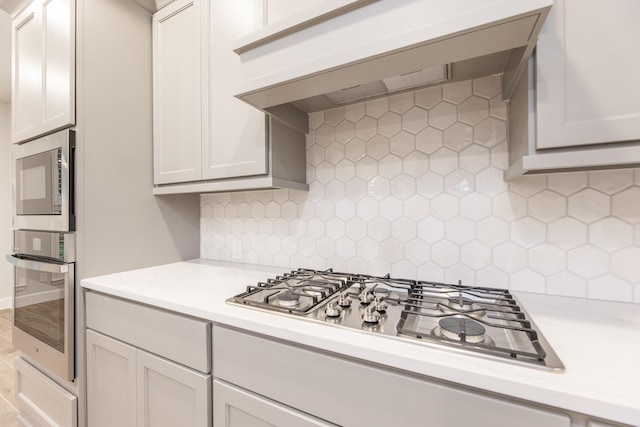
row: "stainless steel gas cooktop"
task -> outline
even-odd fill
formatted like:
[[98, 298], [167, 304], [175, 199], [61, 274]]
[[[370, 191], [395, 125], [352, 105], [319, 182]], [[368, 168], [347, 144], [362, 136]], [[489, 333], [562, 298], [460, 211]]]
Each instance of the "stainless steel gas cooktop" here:
[[464, 285], [409, 280], [325, 271], [299, 269], [247, 287], [246, 291], [227, 300], [228, 303], [285, 314], [340, 327], [350, 328], [430, 345], [443, 346], [459, 351], [465, 351], [506, 361], [555, 370], [565, 369], [563, 364], [523, 308], [508, 290]]

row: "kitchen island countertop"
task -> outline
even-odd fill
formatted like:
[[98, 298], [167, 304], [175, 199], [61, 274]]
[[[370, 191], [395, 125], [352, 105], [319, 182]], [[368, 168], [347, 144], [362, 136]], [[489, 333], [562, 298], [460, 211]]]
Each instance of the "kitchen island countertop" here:
[[80, 283], [84, 288], [266, 335], [431, 377], [596, 417], [640, 427], [640, 305], [518, 292], [512, 292], [518, 298], [565, 365], [565, 370], [557, 372], [509, 363], [414, 342], [321, 324], [297, 318], [227, 304], [224, 300], [245, 290], [246, 286], [282, 273], [290, 269], [206, 260], [194, 260], [85, 279]]

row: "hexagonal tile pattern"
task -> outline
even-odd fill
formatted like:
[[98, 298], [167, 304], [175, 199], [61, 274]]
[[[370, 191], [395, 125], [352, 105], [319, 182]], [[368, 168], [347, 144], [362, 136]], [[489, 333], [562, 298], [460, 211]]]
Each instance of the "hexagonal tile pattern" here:
[[612, 214], [620, 218], [622, 218], [634, 224], [640, 224], [640, 187], [632, 187], [617, 194], [612, 197]]
[[345, 116], [345, 110], [343, 106], [336, 108], [324, 111], [324, 122], [329, 125], [334, 127], [344, 120]]
[[543, 275], [548, 276], [561, 272], [566, 269], [565, 252], [552, 245], [546, 243], [533, 248], [529, 252], [529, 261], [528, 263], [531, 269]]
[[612, 254], [611, 259], [611, 271], [618, 276], [631, 282], [640, 282], [640, 268], [638, 265], [638, 260], [640, 260], [640, 247], [633, 247], [627, 248]]
[[427, 154], [431, 154], [435, 152], [440, 149], [444, 145], [443, 140], [443, 133], [442, 131], [432, 127], [428, 127], [417, 133], [415, 140], [416, 149], [422, 152]]
[[489, 149], [486, 148], [477, 144], [473, 144], [463, 150], [459, 155], [459, 164], [461, 168], [475, 174], [488, 167], [491, 163], [491, 158]]
[[610, 204], [609, 197], [602, 193], [591, 188], [587, 188], [568, 197], [568, 215], [584, 222], [589, 223], [603, 218], [609, 215], [609, 206]]
[[458, 216], [446, 222], [445, 229], [445, 235], [448, 240], [459, 245], [469, 242], [475, 238], [475, 227], [474, 223], [464, 217]]
[[456, 152], [447, 148], [442, 148], [430, 156], [430, 169], [435, 172], [443, 176], [454, 171], [458, 166], [458, 157]]
[[468, 172], [459, 169], [452, 172], [445, 177], [445, 181], [444, 183], [446, 192], [457, 197], [463, 197], [472, 194], [475, 188], [475, 180], [473, 175]]
[[355, 135], [359, 138], [364, 140], [368, 140], [372, 137], [378, 133], [377, 122], [373, 117], [365, 116], [356, 122], [355, 127]]
[[472, 96], [463, 101], [459, 106], [459, 114], [460, 120], [471, 125], [475, 125], [489, 116], [489, 101], [477, 96]]
[[544, 190], [529, 198], [529, 215], [544, 222], [549, 222], [557, 219], [565, 215], [566, 211], [566, 199], [558, 194], [548, 190]]
[[498, 246], [493, 249], [493, 263], [495, 266], [508, 273], [516, 272], [526, 267], [527, 263], [527, 251], [522, 247], [512, 242], [507, 242]]
[[430, 88], [427, 88], [416, 91], [414, 96], [416, 105], [426, 109], [430, 109], [440, 102], [442, 99], [442, 87], [434, 87]]
[[549, 242], [560, 248], [567, 250], [583, 245], [587, 242], [587, 226], [581, 222], [574, 219], [566, 217], [548, 224], [548, 234], [547, 238]]
[[354, 138], [355, 134], [355, 127], [354, 123], [347, 121], [341, 121], [336, 127], [334, 132], [335, 140], [340, 142], [345, 143]]
[[472, 80], [467, 80], [444, 85], [442, 88], [443, 94], [443, 99], [451, 102], [455, 104], [459, 104], [462, 102], [472, 94]]
[[531, 217], [526, 217], [516, 221], [511, 224], [511, 240], [527, 248], [531, 248], [544, 242], [546, 234], [546, 228], [545, 224]]
[[457, 122], [443, 131], [443, 144], [447, 147], [458, 152], [473, 143], [473, 128], [465, 123]]
[[400, 131], [401, 127], [401, 122], [402, 116], [394, 112], [389, 111], [382, 116], [378, 120], [378, 132], [383, 135], [387, 137], [391, 137]]
[[434, 107], [430, 111], [430, 117], [429, 124], [439, 129], [443, 130], [451, 125], [456, 122], [457, 118], [457, 110], [455, 105], [444, 101], [439, 103]]
[[531, 176], [504, 183], [503, 172], [509, 165], [509, 147], [506, 139], [507, 107], [500, 94], [500, 75], [417, 90], [310, 114], [306, 141], [308, 190], [265, 190], [201, 195], [201, 257], [231, 261], [233, 241], [242, 240], [244, 249], [242, 262], [291, 267], [322, 268], [438, 281], [449, 280], [517, 290], [640, 303], [640, 170], [616, 170], [563, 173]]
[[394, 112], [399, 114], [403, 114], [415, 105], [414, 92], [406, 92], [400, 94], [389, 96], [389, 109]]
[[608, 251], [613, 251], [625, 248], [633, 244], [633, 227], [630, 225], [616, 218], [609, 217], [589, 225], [589, 243]]
[[390, 151], [394, 154], [400, 157], [404, 157], [409, 154], [415, 150], [415, 136], [412, 134], [403, 130], [397, 133], [391, 137], [390, 142]]
[[488, 117], [475, 126], [474, 131], [474, 138], [477, 143], [490, 147], [492, 147], [505, 140], [507, 130], [505, 121], [492, 117]]
[[510, 287], [512, 290], [519, 291], [539, 293], [545, 293], [545, 280], [543, 276], [529, 269], [525, 269], [510, 275]]
[[574, 297], [585, 298], [587, 295], [586, 280], [568, 271], [564, 271], [562, 272], [551, 276], [547, 278], [547, 293], [554, 295], [569, 296]]
[[570, 195], [585, 188], [588, 184], [586, 172], [576, 172], [572, 173], [566, 173], [550, 174], [547, 179], [549, 189], [566, 196]]
[[568, 251], [568, 266], [570, 271], [574, 272], [584, 278], [589, 279], [605, 274], [609, 269], [609, 257], [606, 252], [598, 248], [587, 245]]
[[501, 92], [501, 75], [494, 75], [492, 76], [473, 80], [473, 94], [484, 97], [488, 99], [493, 97]]
[[593, 171], [588, 173], [590, 187], [610, 195], [614, 194], [630, 186], [633, 179], [633, 170], [604, 170], [602, 171]]
[[402, 115], [402, 129], [415, 134], [427, 127], [429, 123], [427, 110], [417, 107], [413, 107]]

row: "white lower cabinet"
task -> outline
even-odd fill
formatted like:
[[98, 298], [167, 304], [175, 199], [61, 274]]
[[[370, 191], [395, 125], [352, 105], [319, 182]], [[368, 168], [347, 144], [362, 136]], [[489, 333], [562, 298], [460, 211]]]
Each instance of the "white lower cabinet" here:
[[16, 399], [20, 412], [17, 418], [21, 425], [29, 427], [77, 427], [77, 398], [50, 379], [44, 374], [19, 356], [14, 362], [16, 377], [15, 389]]
[[209, 427], [211, 417], [211, 376], [202, 374], [151, 354], [96, 332], [88, 330], [87, 334], [88, 410], [90, 427], [135, 426], [174, 427], [178, 426]]
[[[571, 420], [568, 414], [558, 410], [485, 392], [480, 392], [465, 387], [385, 369], [380, 366], [357, 361], [225, 328], [215, 326], [213, 355], [215, 383], [214, 390], [215, 425], [229, 427], [240, 425], [247, 426], [328, 425], [332, 424], [287, 424], [279, 419], [268, 417], [280, 410], [280, 415], [289, 413], [289, 408], [296, 408], [297, 414], [305, 413], [341, 426], [420, 426], [457, 427], [461, 426], [524, 427], [571, 427]], [[228, 422], [235, 417], [239, 420], [260, 420], [244, 424]], [[234, 384], [234, 388], [226, 387], [222, 393], [216, 392], [225, 384], [218, 381]], [[235, 386], [252, 392], [239, 391]], [[258, 354], [260, 363], [255, 363]]]
[[89, 427], [212, 427], [212, 387], [210, 350], [211, 346], [211, 324], [206, 321], [93, 292], [87, 292], [85, 296], [87, 319], [86, 343], [87, 355], [87, 410]]
[[283, 427], [329, 427], [334, 425], [315, 418], [301, 412], [242, 389], [215, 379], [213, 384], [214, 404], [214, 426], [227, 427], [270, 427], [274, 426]]

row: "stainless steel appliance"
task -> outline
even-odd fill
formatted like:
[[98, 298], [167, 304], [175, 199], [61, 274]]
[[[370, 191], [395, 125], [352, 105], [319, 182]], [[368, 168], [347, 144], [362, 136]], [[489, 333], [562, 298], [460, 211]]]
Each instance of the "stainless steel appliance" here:
[[73, 198], [75, 131], [66, 129], [17, 146], [15, 150], [14, 213], [14, 228], [21, 229], [60, 231], [66, 232], [75, 230], [74, 202]]
[[380, 277], [303, 269], [299, 269], [247, 287], [246, 291], [227, 300], [228, 303], [295, 316], [329, 325], [349, 328], [429, 345], [444, 346], [451, 349], [552, 370], [564, 369], [562, 362], [517, 300], [508, 290], [482, 287]]
[[75, 379], [74, 335], [75, 315], [75, 237], [73, 233], [17, 230], [14, 234], [14, 254], [7, 256], [7, 260], [14, 265], [14, 321], [12, 343], [27, 357], [64, 379], [71, 380]]

